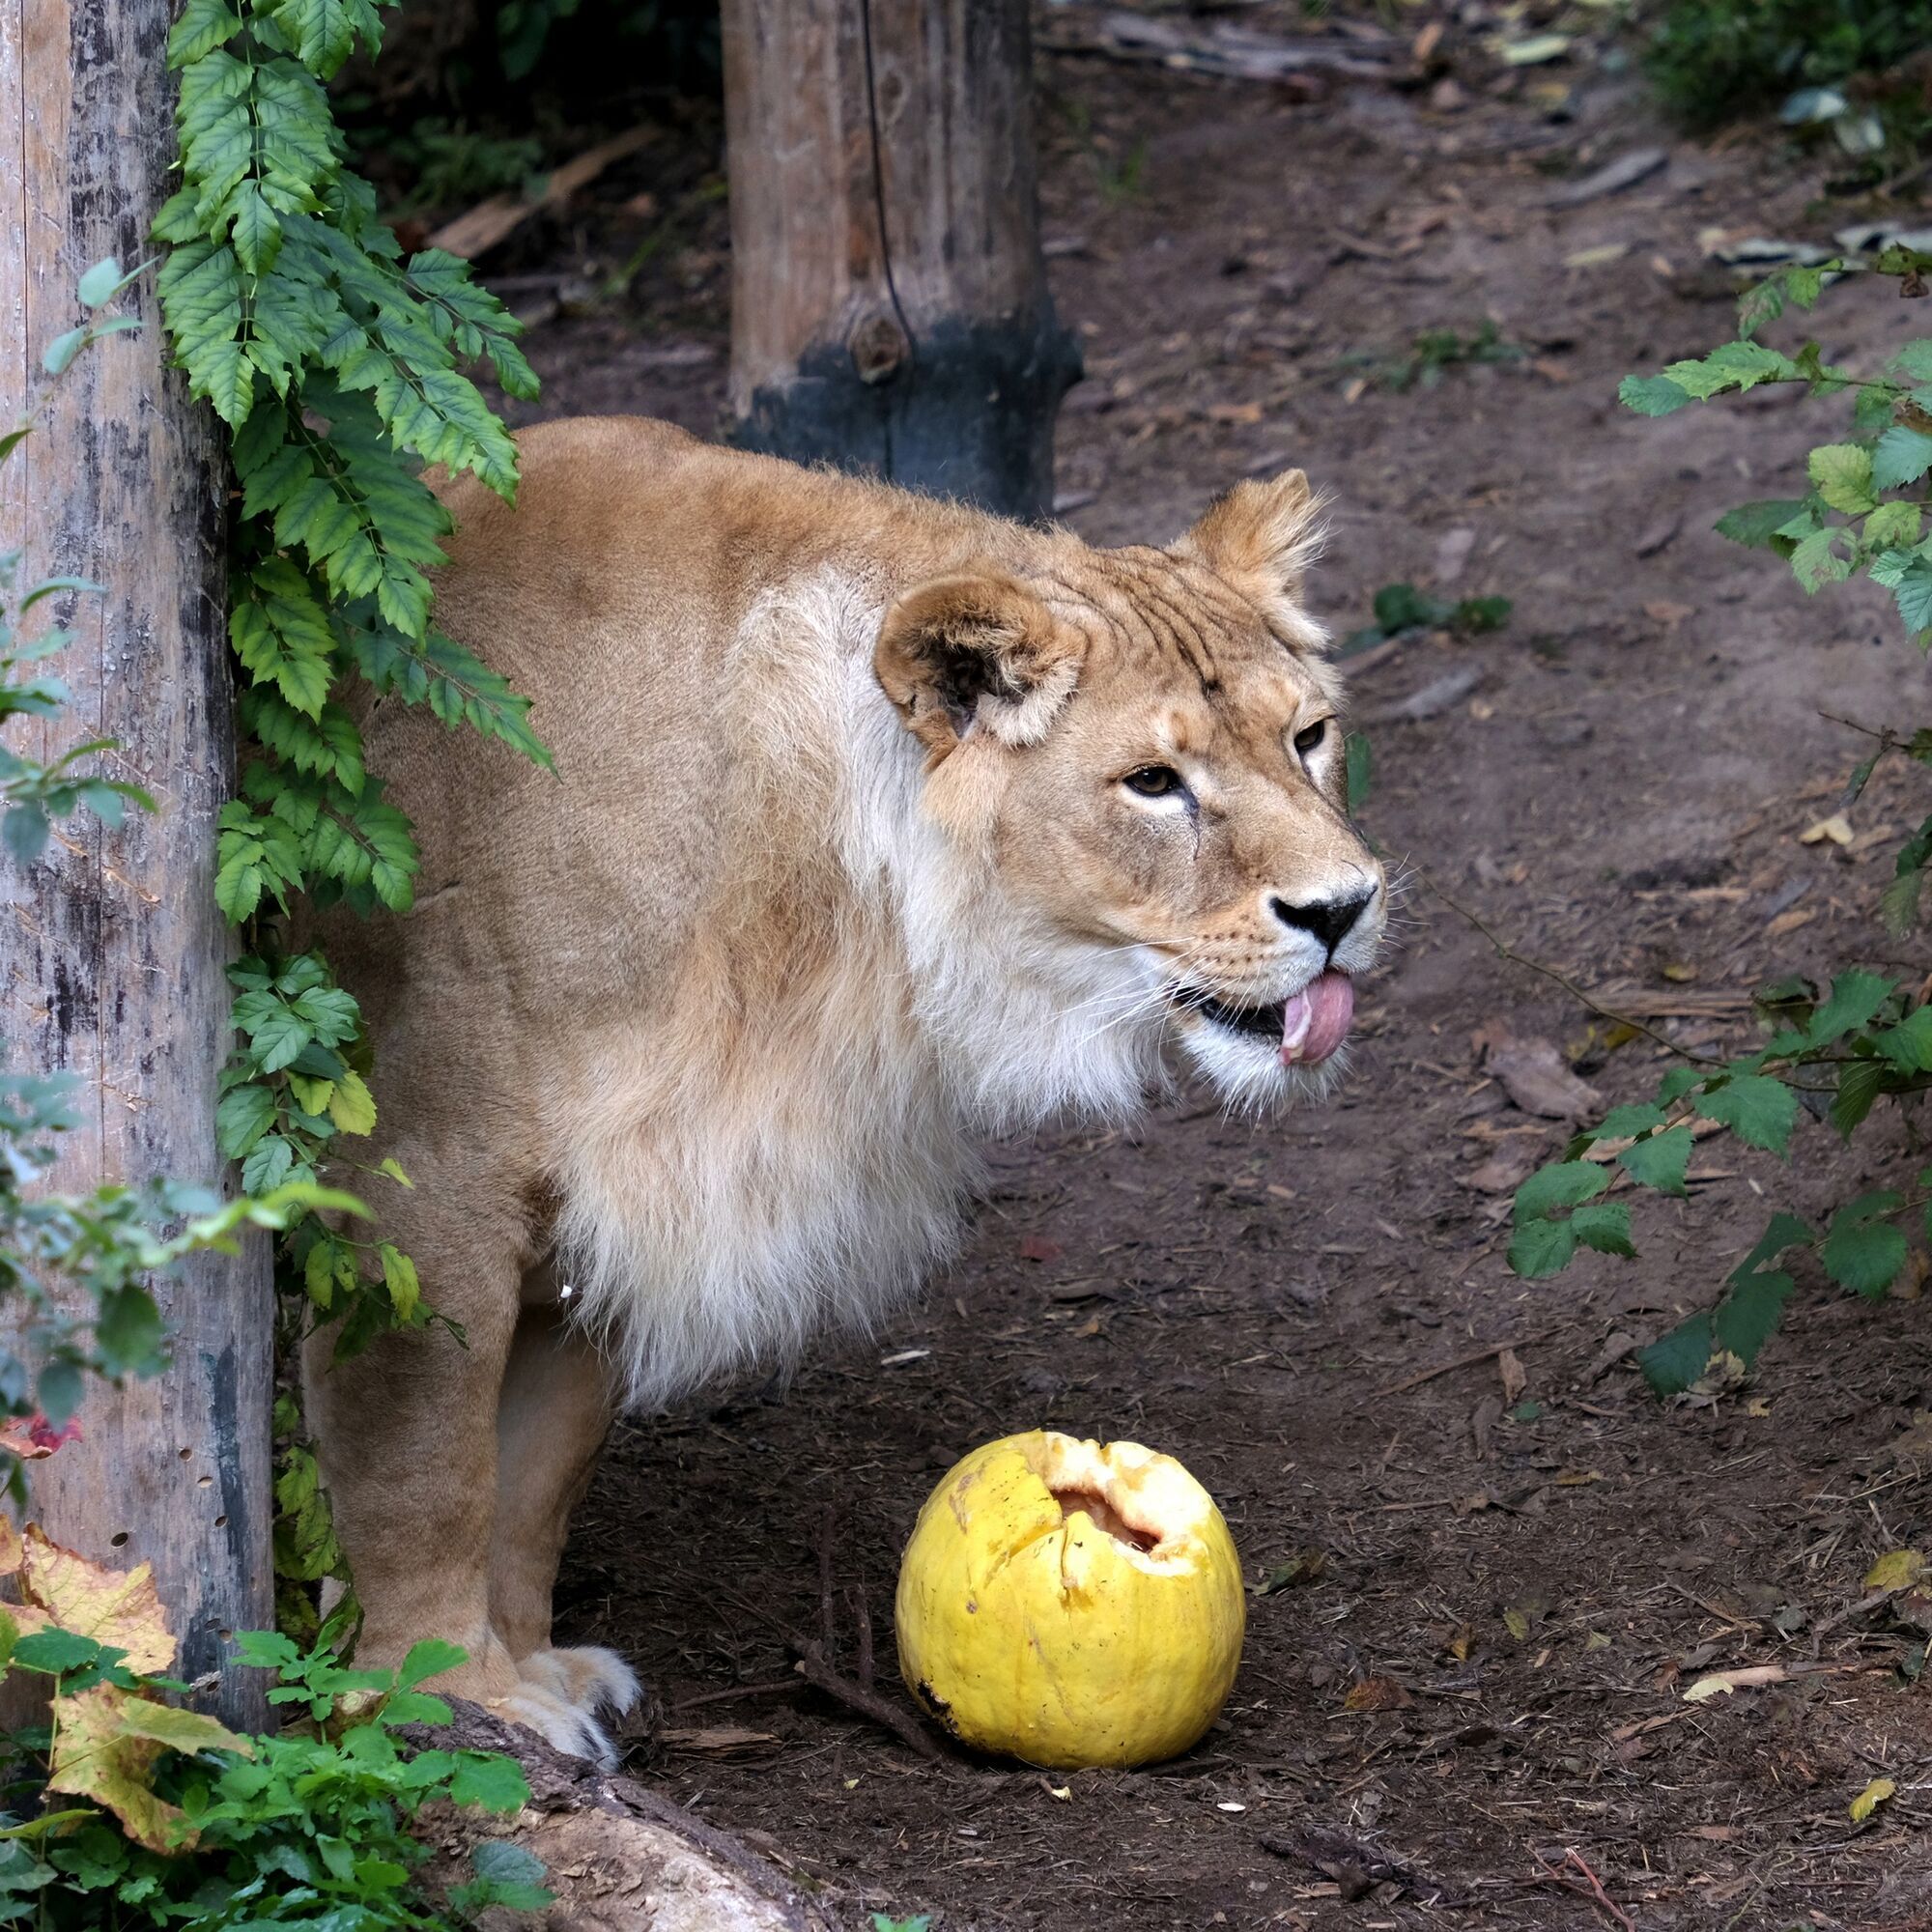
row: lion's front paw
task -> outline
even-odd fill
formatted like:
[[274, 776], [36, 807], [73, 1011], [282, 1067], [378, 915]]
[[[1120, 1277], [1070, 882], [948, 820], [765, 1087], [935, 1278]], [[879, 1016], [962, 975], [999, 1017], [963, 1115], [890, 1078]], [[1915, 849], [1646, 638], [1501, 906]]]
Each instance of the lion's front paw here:
[[641, 1692], [636, 1674], [612, 1650], [593, 1646], [538, 1649], [518, 1661], [519, 1687], [492, 1703], [500, 1714], [538, 1731], [556, 1748], [587, 1758], [606, 1769], [614, 1768], [619, 1758], [600, 1719], [623, 1717], [638, 1701]]
[[603, 1770], [615, 1770], [619, 1756], [603, 1727], [588, 1712], [536, 1683], [526, 1681], [515, 1691], [486, 1700], [486, 1708], [499, 1718], [534, 1731], [558, 1752], [585, 1759]]

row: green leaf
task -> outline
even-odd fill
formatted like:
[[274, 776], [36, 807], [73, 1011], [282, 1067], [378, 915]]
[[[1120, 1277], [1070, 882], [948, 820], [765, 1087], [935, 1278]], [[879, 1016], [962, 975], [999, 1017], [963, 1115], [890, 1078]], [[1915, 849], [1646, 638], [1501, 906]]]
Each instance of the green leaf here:
[[1722, 1085], [1709, 1089], [1697, 1104], [1704, 1115], [1727, 1125], [1747, 1146], [1782, 1153], [1796, 1119], [1797, 1099], [1791, 1090], [1780, 1081], [1758, 1074], [1733, 1074]]
[[1922, 516], [1918, 505], [1908, 501], [1895, 499], [1883, 502], [1866, 518], [1861, 534], [1862, 543], [1871, 548], [1907, 548], [1918, 542], [1922, 529]]
[[1540, 1279], [1559, 1272], [1574, 1256], [1577, 1236], [1569, 1220], [1535, 1219], [1520, 1225], [1513, 1235], [1507, 1257], [1511, 1270], [1524, 1279]]
[[1902, 1072], [1932, 1072], [1932, 1002], [1918, 1007], [1897, 1025], [1874, 1036], [1872, 1042], [1878, 1052]]
[[1665, 376], [1644, 377], [1627, 376], [1620, 383], [1618, 396], [1624, 406], [1645, 416], [1658, 417], [1671, 413], [1687, 406], [1693, 398], [1690, 392]]
[[1629, 1206], [1622, 1202], [1592, 1202], [1577, 1208], [1567, 1226], [1577, 1240], [1598, 1252], [1633, 1259], [1635, 1253], [1631, 1237]]
[[1689, 1126], [1677, 1126], [1636, 1141], [1617, 1156], [1617, 1160], [1637, 1182], [1669, 1194], [1682, 1195], [1687, 1192], [1685, 1178], [1694, 1139]]
[[1885, 1064], [1879, 1059], [1861, 1059], [1852, 1060], [1840, 1069], [1838, 1086], [1830, 1112], [1831, 1123], [1846, 1141], [1869, 1114], [1882, 1090], [1885, 1076]]
[[1901, 1207], [1903, 1197], [1894, 1190], [1875, 1190], [1860, 1197], [1837, 1211], [1819, 1250], [1820, 1261], [1829, 1276], [1845, 1288], [1868, 1299], [1883, 1297], [1906, 1261], [1909, 1246], [1903, 1233], [1881, 1218]]
[[1602, 1193], [1608, 1185], [1609, 1176], [1602, 1166], [1578, 1161], [1549, 1163], [1528, 1177], [1518, 1189], [1513, 1204], [1513, 1218], [1519, 1227], [1549, 1212], [1551, 1208], [1578, 1204]]
[[167, 41], [167, 67], [176, 71], [200, 60], [242, 31], [242, 21], [238, 14], [223, 0], [188, 0], [171, 30]]
[[1894, 425], [1881, 433], [1871, 458], [1870, 480], [1873, 488], [1879, 491], [1895, 490], [1918, 481], [1932, 467], [1932, 436], [1904, 425]]
[[1701, 1310], [1637, 1352], [1634, 1358], [1649, 1386], [1661, 1397], [1683, 1393], [1703, 1375], [1715, 1350], [1710, 1313]]
[[1895, 980], [1857, 969], [1838, 974], [1833, 980], [1830, 995], [1811, 1019], [1807, 1031], [1808, 1043], [1815, 1048], [1828, 1045], [1856, 1031], [1862, 1030], [1895, 989]]
[[95, 1638], [55, 1627], [31, 1633], [19, 1638], [14, 1647], [12, 1661], [14, 1664], [43, 1673], [60, 1675], [100, 1662], [101, 1646]]
[[335, 1082], [327, 1109], [329, 1119], [339, 1132], [364, 1137], [373, 1131], [377, 1121], [376, 1104], [368, 1087], [359, 1075], [350, 1069]]
[[244, 182], [238, 187], [230, 204], [233, 215], [231, 242], [243, 271], [260, 277], [272, 268], [281, 245], [282, 228], [278, 218], [256, 182]]
[[456, 1754], [456, 1766], [450, 1780], [450, 1799], [459, 1805], [476, 1805], [497, 1813], [513, 1813], [529, 1801], [529, 1789], [517, 1761], [501, 1754], [465, 1751]]
[[[1373, 754], [1371, 743], [1366, 734], [1358, 730], [1349, 732], [1345, 738], [1346, 784], [1347, 810], [1352, 817], [1365, 805], [1373, 782]], [[549, 753], [545, 752], [542, 761], [547, 767], [550, 763]]]
[[1815, 446], [1809, 453], [1808, 474], [1828, 506], [1851, 514], [1861, 514], [1874, 508], [1872, 452], [1859, 444], [1843, 443]]
[[1587, 1137], [1589, 1141], [1601, 1141], [1643, 1134], [1665, 1125], [1667, 1118], [1662, 1106], [1650, 1103], [1631, 1103], [1614, 1108]]
[[1721, 516], [1713, 526], [1717, 532], [1735, 542], [1749, 547], [1769, 547], [1782, 526], [1805, 507], [1802, 499], [1765, 499], [1739, 505]]
[[217, 1148], [226, 1158], [239, 1159], [247, 1154], [273, 1123], [279, 1107], [273, 1090], [264, 1083], [252, 1082], [234, 1088], [221, 1100], [216, 1109]]
[[455, 1668], [467, 1661], [468, 1653], [462, 1646], [442, 1639], [430, 1638], [419, 1640], [410, 1649], [396, 1674], [397, 1689], [410, 1690], [430, 1678]]
[[408, 1323], [415, 1314], [420, 1298], [419, 1281], [413, 1261], [390, 1243], [384, 1242], [378, 1246], [384, 1278], [398, 1323]]
[[1793, 573], [1805, 590], [1814, 593], [1826, 583], [1843, 582], [1850, 576], [1850, 560], [1836, 547], [1846, 533], [1841, 527], [1832, 526], [1818, 529], [1797, 542], [1788, 559]]
[[1915, 637], [1932, 626], [1932, 561], [1915, 555], [1892, 585], [1894, 599], [1906, 628]]

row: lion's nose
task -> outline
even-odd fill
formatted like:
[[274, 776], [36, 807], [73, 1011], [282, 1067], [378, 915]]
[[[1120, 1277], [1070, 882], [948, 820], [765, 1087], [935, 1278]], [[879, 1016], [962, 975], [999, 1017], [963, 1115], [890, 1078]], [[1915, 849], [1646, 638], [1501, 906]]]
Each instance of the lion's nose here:
[[1293, 903], [1278, 895], [1269, 896], [1269, 910], [1287, 926], [1308, 932], [1331, 954], [1346, 937], [1376, 895], [1373, 888], [1350, 895]]

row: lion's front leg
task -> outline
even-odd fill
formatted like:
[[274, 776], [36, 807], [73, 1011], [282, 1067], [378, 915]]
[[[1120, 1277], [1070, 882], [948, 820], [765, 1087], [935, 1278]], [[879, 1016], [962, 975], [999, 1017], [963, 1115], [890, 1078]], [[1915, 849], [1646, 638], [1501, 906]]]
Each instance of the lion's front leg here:
[[416, 1640], [437, 1635], [464, 1646], [469, 1660], [430, 1688], [471, 1698], [537, 1731], [558, 1748], [609, 1763], [611, 1751], [587, 1704], [547, 1673], [525, 1671], [492, 1622], [490, 1567], [498, 1499], [498, 1417], [518, 1318], [519, 1281], [526, 1255], [521, 1230], [433, 1207], [441, 1192], [428, 1176], [384, 1217], [384, 1232], [416, 1260], [428, 1298], [463, 1327], [463, 1342], [441, 1328], [383, 1335], [359, 1355], [332, 1364], [333, 1330], [312, 1338], [304, 1361], [307, 1410], [337, 1525], [365, 1616], [356, 1661], [373, 1667], [393, 1667]]

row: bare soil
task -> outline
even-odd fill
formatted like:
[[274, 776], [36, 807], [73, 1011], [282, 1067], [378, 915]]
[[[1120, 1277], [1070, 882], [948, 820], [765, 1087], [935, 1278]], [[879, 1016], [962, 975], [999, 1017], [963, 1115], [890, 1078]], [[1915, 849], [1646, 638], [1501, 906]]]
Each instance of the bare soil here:
[[[1708, 229], [1816, 238], [1856, 215], [1770, 130], [1699, 147], [1655, 122], [1634, 78], [1590, 63], [1511, 72], [1450, 24], [1456, 89], [1350, 81], [1297, 91], [1043, 53], [1043, 199], [1056, 298], [1089, 358], [1060, 429], [1065, 514], [1095, 541], [1169, 539], [1235, 477], [1298, 463], [1335, 497], [1335, 541], [1313, 596], [1345, 632], [1391, 580], [1514, 599], [1507, 628], [1472, 640], [1419, 635], [1365, 662], [1352, 686], [1378, 761], [1368, 827], [1412, 867], [1404, 945], [1363, 991], [1360, 1046], [1339, 1100], [1259, 1130], [1187, 1094], [1130, 1133], [1068, 1130], [996, 1149], [977, 1238], [921, 1307], [865, 1343], [826, 1345], [786, 1386], [745, 1386], [619, 1431], [572, 1539], [560, 1599], [563, 1632], [627, 1652], [665, 1701], [668, 1731], [639, 1758], [661, 1788], [864, 1913], [932, 1913], [939, 1932], [1042, 1927], [1932, 1927], [1932, 1690], [1908, 1679], [1922, 1635], [1857, 1604], [1874, 1557], [1932, 1538], [1932, 1302], [1853, 1303], [1808, 1272], [1747, 1386], [1664, 1406], [1618, 1352], [1705, 1303], [1776, 1205], [1811, 1213], [1902, 1169], [1903, 1134], [1886, 1129], [1849, 1152], [1807, 1121], [1789, 1166], [1715, 1138], [1699, 1147], [1689, 1202], [1640, 1201], [1636, 1263], [1595, 1258], [1535, 1286], [1506, 1271], [1509, 1187], [1569, 1130], [1518, 1109], [1482, 1068], [1485, 1029], [1555, 1043], [1610, 1101], [1647, 1095], [1663, 1058], [1500, 953], [1454, 909], [1687, 1047], [1743, 1047], [1754, 983], [1863, 959], [1924, 968], [1923, 942], [1889, 939], [1870, 917], [1896, 830], [1926, 810], [1920, 773], [1883, 777], [1854, 812], [1855, 844], [1802, 843], [1864, 747], [1826, 712], [1876, 725], [1923, 716], [1926, 675], [1879, 605], [1853, 593], [1806, 601], [1776, 563], [1709, 534], [1734, 501], [1801, 492], [1802, 453], [1839, 418], [1782, 390], [1647, 423], [1614, 406], [1616, 379], [1729, 335], [1731, 275], [1707, 256]], [[1149, 1772], [1058, 1776], [953, 1757], [936, 1765], [793, 1672], [798, 1645], [819, 1634], [824, 1560], [848, 1676], [867, 1621], [889, 1698], [895, 1558], [926, 1490], [972, 1444], [1030, 1425], [1149, 1441], [1184, 1459], [1222, 1502], [1252, 1578], [1320, 1551], [1315, 1578], [1253, 1599], [1246, 1662], [1225, 1715], [1195, 1753]], [[715, 430], [724, 405], [726, 257], [712, 124], [700, 113], [597, 189], [597, 206], [509, 261], [552, 414], [624, 408]], [[1428, 328], [1473, 334], [1487, 317], [1523, 355], [1398, 390], [1377, 375]], [[1830, 294], [1814, 324], [1832, 356], [1875, 356], [1926, 318], [1854, 285]], [[1669, 163], [1623, 192], [1553, 208], [1561, 185], [1653, 142]], [[1700, 1672], [1775, 1662], [1788, 1681], [1687, 1702]], [[1469, 684], [1418, 723], [1391, 714], [1459, 670]], [[1898, 1794], [1860, 1827], [1846, 1806], [1881, 1775]], [[1242, 21], [1306, 38], [1300, 12], [1264, 6]]]

